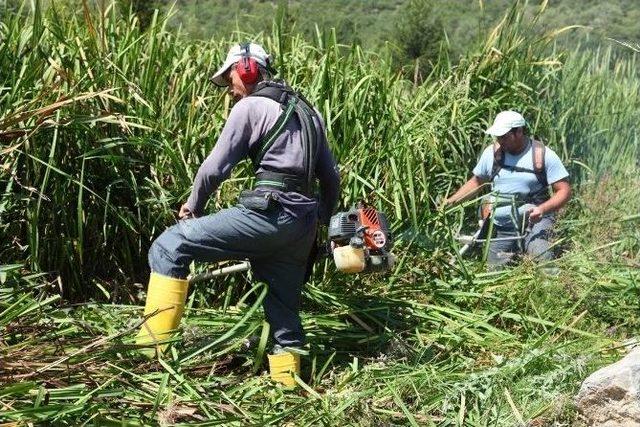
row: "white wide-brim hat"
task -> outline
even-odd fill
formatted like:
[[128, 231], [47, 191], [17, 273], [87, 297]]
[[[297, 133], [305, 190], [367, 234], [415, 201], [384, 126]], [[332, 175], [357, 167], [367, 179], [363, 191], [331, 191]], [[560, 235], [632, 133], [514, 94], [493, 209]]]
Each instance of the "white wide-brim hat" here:
[[503, 135], [510, 131], [511, 129], [526, 126], [526, 122], [524, 118], [520, 113], [513, 111], [501, 111], [496, 117], [492, 126], [485, 131], [485, 133], [493, 136], [498, 137]]
[[271, 58], [267, 53], [260, 45], [253, 43], [248, 43], [246, 44], [236, 44], [230, 49], [223, 64], [211, 78], [212, 82], [218, 86], [226, 86], [228, 85], [227, 81], [223, 78], [224, 73], [233, 65], [242, 59], [243, 54], [245, 50], [245, 46], [248, 46], [248, 56], [255, 59], [258, 64], [267, 69], [270, 69]]

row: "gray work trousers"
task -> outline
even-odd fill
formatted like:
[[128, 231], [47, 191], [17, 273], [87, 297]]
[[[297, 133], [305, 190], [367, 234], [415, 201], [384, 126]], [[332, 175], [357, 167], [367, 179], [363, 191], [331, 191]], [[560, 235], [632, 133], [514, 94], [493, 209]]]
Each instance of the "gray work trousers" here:
[[189, 266], [192, 261], [205, 262], [249, 259], [256, 278], [269, 286], [263, 305], [275, 342], [283, 346], [303, 346], [304, 335], [299, 314], [302, 287], [308, 258], [315, 236], [317, 213], [313, 212], [302, 218], [297, 218], [285, 212], [280, 204], [275, 202], [265, 211], [251, 210], [241, 205], [222, 210], [214, 214], [198, 218], [183, 220], [163, 232], [153, 243], [149, 252], [149, 263], [152, 271], [175, 278], [186, 278], [189, 273]]
[[[512, 261], [516, 255], [523, 252], [537, 260], [550, 260], [553, 258], [552, 243], [553, 234], [554, 216], [543, 216], [540, 221], [532, 225], [531, 229], [525, 232], [523, 240], [490, 241], [488, 260], [489, 267], [493, 269], [499, 269]], [[496, 233], [495, 238], [502, 238], [517, 237], [521, 235], [515, 227], [509, 227], [493, 226]]]

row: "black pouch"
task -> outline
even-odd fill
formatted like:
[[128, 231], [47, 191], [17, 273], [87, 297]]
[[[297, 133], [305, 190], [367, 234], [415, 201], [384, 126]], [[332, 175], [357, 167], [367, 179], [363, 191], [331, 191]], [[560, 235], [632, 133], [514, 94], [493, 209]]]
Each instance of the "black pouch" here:
[[273, 204], [273, 199], [271, 193], [267, 192], [259, 192], [251, 190], [243, 190], [239, 197], [239, 203], [248, 209], [260, 211], [265, 211], [269, 209]]

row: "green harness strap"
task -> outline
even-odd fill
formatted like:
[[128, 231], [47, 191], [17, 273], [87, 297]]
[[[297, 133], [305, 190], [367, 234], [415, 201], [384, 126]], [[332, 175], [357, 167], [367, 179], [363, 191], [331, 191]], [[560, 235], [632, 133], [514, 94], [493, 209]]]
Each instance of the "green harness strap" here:
[[258, 180], [255, 182], [255, 186], [272, 186], [279, 187], [286, 190], [287, 186], [283, 182], [270, 180]]
[[[277, 138], [283, 134], [286, 125], [294, 113], [297, 117], [300, 125], [303, 159], [303, 174], [296, 176], [281, 172], [268, 170], [256, 175], [258, 179], [256, 185], [270, 186], [283, 189], [285, 191], [293, 191], [305, 194], [311, 194], [315, 185], [315, 170], [318, 153], [319, 135], [314, 122], [315, 112], [306, 99], [300, 94], [282, 82], [261, 82], [257, 90], [250, 96], [259, 96], [271, 99], [279, 103], [284, 110], [280, 115], [276, 122], [250, 150], [249, 154], [256, 172], [259, 169], [265, 155], [270, 150]], [[258, 175], [264, 175], [261, 179]]]
[[259, 149], [255, 157], [251, 158], [255, 169], [258, 168], [265, 154], [271, 147], [277, 138], [282, 132], [286, 124], [295, 110], [297, 102], [297, 97], [290, 97], [287, 107], [279, 117], [274, 125], [264, 136], [259, 143]]

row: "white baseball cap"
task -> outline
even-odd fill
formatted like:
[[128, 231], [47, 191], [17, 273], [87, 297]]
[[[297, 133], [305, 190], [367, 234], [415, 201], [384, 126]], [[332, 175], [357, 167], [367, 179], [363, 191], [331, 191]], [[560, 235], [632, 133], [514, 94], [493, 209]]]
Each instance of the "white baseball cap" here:
[[270, 70], [272, 70], [270, 66], [271, 58], [267, 53], [260, 45], [253, 43], [249, 43], [245, 44], [235, 44], [229, 51], [223, 64], [213, 76], [211, 79], [213, 83], [219, 86], [227, 86], [227, 83], [223, 77], [223, 74], [233, 65], [242, 59], [243, 54], [245, 51], [245, 46], [248, 46], [249, 57], [255, 59], [258, 64]]
[[501, 111], [496, 117], [492, 126], [485, 131], [485, 133], [493, 136], [498, 137], [503, 135], [510, 131], [511, 129], [526, 126], [526, 122], [524, 118], [520, 113], [513, 111]]

